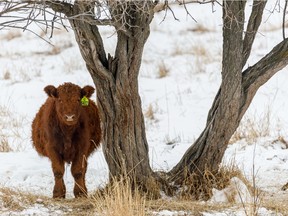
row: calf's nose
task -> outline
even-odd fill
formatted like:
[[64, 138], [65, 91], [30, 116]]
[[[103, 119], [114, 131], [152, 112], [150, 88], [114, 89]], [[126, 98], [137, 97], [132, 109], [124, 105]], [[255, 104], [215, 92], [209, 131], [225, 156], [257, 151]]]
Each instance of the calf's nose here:
[[74, 114], [72, 115], [65, 115], [65, 116], [66, 121], [70, 121], [68, 122], [73, 121], [74, 121], [75, 115]]

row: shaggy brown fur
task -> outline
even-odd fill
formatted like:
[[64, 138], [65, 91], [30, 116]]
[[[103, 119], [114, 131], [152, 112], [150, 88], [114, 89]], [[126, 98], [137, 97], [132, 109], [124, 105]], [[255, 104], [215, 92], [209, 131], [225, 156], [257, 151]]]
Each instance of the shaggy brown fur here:
[[65, 162], [72, 163], [71, 168], [71, 172], [75, 180], [74, 193], [75, 197], [87, 195], [87, 189], [85, 183], [85, 175], [87, 168], [87, 159], [92, 152], [100, 145], [101, 134], [100, 121], [97, 108], [94, 102], [89, 99], [89, 106], [81, 106], [81, 98], [85, 95], [88, 99], [94, 92], [94, 88], [90, 86], [86, 86], [82, 89], [77, 85], [70, 83], [65, 83], [57, 88], [51, 85], [45, 87], [44, 90], [49, 97], [39, 110], [32, 124], [32, 136], [33, 144], [37, 152], [42, 156], [46, 156], [51, 160], [55, 181], [53, 193], [53, 198], [65, 198], [66, 189], [63, 178], [64, 172], [64, 166]]

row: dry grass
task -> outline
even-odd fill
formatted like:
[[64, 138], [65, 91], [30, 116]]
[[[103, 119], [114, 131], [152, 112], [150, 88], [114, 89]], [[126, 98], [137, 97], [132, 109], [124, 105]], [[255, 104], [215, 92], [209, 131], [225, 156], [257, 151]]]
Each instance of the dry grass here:
[[3, 74], [3, 79], [6, 80], [10, 80], [11, 79], [11, 75], [10, 71], [6, 69]]
[[[79, 216], [83, 215], [110, 216], [147, 216], [154, 215], [163, 210], [168, 210], [176, 212], [183, 212], [179, 215], [194, 215], [198, 216], [203, 215], [203, 212], [225, 212], [229, 215], [234, 215], [234, 211], [246, 208], [244, 213], [248, 216], [257, 216], [253, 212], [254, 207], [246, 203], [243, 208], [243, 204], [235, 203], [232, 198], [230, 203], [214, 203], [210, 202], [196, 201], [187, 196], [176, 196], [169, 198], [149, 200], [139, 192], [131, 189], [131, 185], [125, 181], [115, 181], [104, 189], [100, 190], [88, 198], [66, 199], [54, 199], [25, 192], [15, 189], [0, 187], [0, 213], [13, 213], [15, 215], [26, 209], [39, 209], [48, 212], [54, 212], [55, 215], [62, 215]], [[235, 165], [231, 165], [221, 167], [217, 182], [215, 176], [209, 180], [214, 183], [219, 189], [227, 187], [230, 178], [236, 176], [242, 180], [246, 184], [245, 179], [239, 170]], [[277, 213], [288, 214], [287, 197], [281, 197], [280, 202], [276, 200], [277, 196], [267, 196], [264, 202], [261, 203], [261, 207], [264, 207]], [[206, 176], [210, 175], [207, 171]]]
[[[165, 210], [167, 210], [175, 212], [179, 212], [179, 214], [175, 213], [172, 215], [185, 215], [202, 216], [204, 211], [205, 212], [221, 212], [226, 210], [232, 206], [229, 204], [221, 203], [215, 204], [206, 202], [202, 202], [184, 199], [168, 199], [170, 200], [164, 199], [160, 199], [158, 200], [153, 200], [147, 201], [147, 205], [149, 205], [149, 212], [148, 214], [148, 210], [146, 215], [152, 215], [152, 212], [156, 213]], [[153, 214], [156, 215], [158, 214]]]
[[191, 49], [193, 54], [196, 56], [206, 57], [210, 55], [209, 54], [206, 48], [207, 47], [205, 47], [202, 45], [193, 45]]
[[288, 197], [288, 194], [284, 194], [284, 196], [279, 194], [278, 195], [272, 196], [269, 195], [264, 197], [262, 202], [262, 206], [275, 212], [276, 213], [278, 213], [274, 215], [280, 215], [282, 214], [283, 216], [288, 215], [288, 205], [287, 201]]
[[25, 209], [29, 206], [38, 202], [42, 197], [43, 196], [38, 196], [31, 193], [25, 192], [18, 190], [5, 187], [0, 187], [0, 206], [2, 206], [2, 210], [0, 209], [0, 214], [1, 212], [2, 211], [21, 211]]
[[60, 58], [62, 59], [63, 65], [62, 70], [67, 74], [75, 73], [75, 71], [80, 70], [85, 70], [85, 65], [84, 61], [76, 56], [67, 56]]
[[27, 209], [33, 209], [38, 213], [31, 213], [31, 215], [39, 214], [39, 211], [42, 211], [50, 215], [71, 215], [69, 216], [93, 215], [94, 210], [92, 205], [89, 199], [85, 198], [71, 199], [54, 199], [46, 197], [47, 196], [37, 195], [32, 192], [25, 192], [18, 189], [13, 189], [5, 187], [0, 187], [0, 214], [13, 215], [28, 215], [26, 214], [20, 214]]
[[6, 135], [1, 131], [0, 132], [0, 152], [10, 152], [14, 150], [9, 146], [9, 144], [8, 139]]
[[187, 55], [192, 55], [196, 57], [202, 58], [202, 63], [206, 63], [209, 58], [210, 60], [210, 53], [205, 46], [201, 45], [201, 43], [197, 43], [187, 47], [180, 47], [179, 44], [176, 44], [172, 53], [172, 56]]
[[164, 62], [162, 61], [158, 66], [158, 78], [162, 78], [166, 77], [169, 73], [169, 70]]
[[202, 33], [200, 34], [210, 32], [212, 31], [208, 29], [208, 28], [201, 24], [195, 24], [197, 25], [193, 28], [188, 29], [188, 31], [196, 32], [197, 33]]
[[92, 196], [92, 201], [94, 208], [97, 213], [96, 215], [103, 215], [111, 216], [109, 215], [118, 216], [132, 216], [136, 215], [138, 216], [142, 216], [146, 215], [146, 200], [144, 196], [141, 196], [139, 190], [131, 190], [131, 185], [128, 180], [123, 180], [118, 181], [114, 181], [110, 184], [102, 191], [97, 192], [96, 194]]
[[26, 135], [23, 131], [23, 125], [28, 123], [26, 118], [22, 116], [18, 116], [13, 113], [7, 106], [0, 105], [0, 152], [20, 151], [24, 149], [23, 142], [23, 141], [28, 138], [24, 136]]
[[28, 209], [38, 209], [47, 212], [53, 213], [53, 215], [85, 216], [87, 215], [104, 216], [148, 216], [157, 215], [156, 213], [163, 210], [190, 212], [190, 215], [202, 215], [201, 212], [218, 211], [222, 211], [232, 206], [225, 204], [216, 204], [206, 203], [182, 199], [169, 199], [147, 200], [137, 192], [132, 192], [129, 186], [119, 182], [103, 194], [99, 193], [88, 198], [66, 199], [54, 199], [25, 192], [19, 191], [21, 190], [0, 187], [0, 215], [3, 214], [20, 215], [23, 210]]
[[144, 114], [147, 119], [151, 120], [155, 120], [155, 114], [154, 116], [155, 111], [154, 106], [153, 108], [152, 104], [149, 104], [148, 108]]
[[35, 76], [41, 72], [37, 70], [34, 71], [32, 70], [27, 73], [27, 68], [25, 68], [25, 67], [13, 64], [11, 64], [11, 65], [3, 70], [1, 79], [4, 80], [9, 81], [10, 84], [20, 83], [32, 81], [30, 80], [36, 77]]
[[22, 36], [21, 32], [17, 30], [9, 30], [7, 33], [1, 36], [1, 39], [8, 40], [6, 41], [14, 40], [12, 39], [18, 38]]
[[242, 139], [246, 139], [244, 140], [249, 144], [255, 143], [256, 139], [261, 137], [265, 137], [269, 136], [271, 131], [270, 124], [271, 114], [269, 109], [265, 111], [263, 115], [257, 117], [255, 114], [253, 117], [244, 117], [240, 123], [239, 127], [237, 129], [231, 139], [229, 143], [234, 143]]
[[218, 190], [221, 190], [225, 188], [230, 185], [230, 180], [234, 177], [238, 177], [242, 181], [248, 184], [248, 182], [245, 178], [241, 171], [235, 164], [234, 162], [229, 165], [224, 165], [220, 167], [218, 173], [214, 174], [207, 169], [204, 174], [200, 176], [194, 173], [192, 175], [188, 174], [183, 183], [182, 187], [179, 191], [179, 195], [180, 199], [205, 200], [209, 200], [212, 196], [212, 189], [214, 188]]
[[52, 46], [52, 49], [46, 53], [49, 55], [57, 55], [64, 51], [65, 50], [74, 46], [73, 45], [72, 43], [68, 41], [69, 42], [62, 42], [57, 44], [59, 45], [56, 45]]

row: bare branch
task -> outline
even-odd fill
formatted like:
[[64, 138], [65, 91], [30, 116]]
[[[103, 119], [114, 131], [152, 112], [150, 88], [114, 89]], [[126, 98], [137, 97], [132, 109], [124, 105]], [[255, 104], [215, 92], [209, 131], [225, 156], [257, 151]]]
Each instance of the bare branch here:
[[[187, 8], [185, 0], [182, 0], [182, 3], [178, 3], [180, 4], [179, 5], [183, 4], [185, 10], [188, 15], [197, 23], [196, 19], [191, 15]], [[179, 2], [179, 0], [177, 1]], [[212, 1], [212, 3], [213, 3], [213, 2]]]
[[253, 6], [252, 10], [248, 23], [243, 43], [243, 53], [242, 68], [245, 65], [250, 55], [253, 43], [256, 35], [258, 31], [260, 25], [262, 21], [262, 18], [263, 12], [267, 2], [266, 0], [264, 1], [254, 0], [253, 2]]
[[243, 85], [244, 98], [243, 102], [242, 107], [239, 113], [240, 120], [248, 108], [254, 96], [260, 87], [266, 83], [271, 77], [288, 65], [288, 56], [287, 52], [288, 46], [288, 40], [287, 38], [277, 45], [264, 57], [253, 66], [246, 69], [243, 73], [242, 81]]
[[288, 0], [285, 0], [285, 3], [283, 13], [282, 29], [283, 39], [284, 41], [286, 39], [285, 32], [285, 21], [287, 8]]
[[180, 4], [179, 5], [185, 4], [196, 3], [201, 4], [205, 4], [217, 2], [217, 0], [184, 0], [180, 1], [182, 0], [178, 0], [176, 1]]
[[[83, 13], [79, 14], [74, 11], [75, 2], [71, 1], [45, 0], [24, 0], [20, 1], [12, 0], [2, 0], [0, 3], [0, 28], [20, 28], [24, 31], [29, 29], [32, 23], [36, 24], [43, 31], [47, 34], [49, 29], [51, 36], [52, 37], [56, 24], [61, 26], [67, 30], [67, 27], [62, 20], [67, 19], [80, 19], [93, 25], [113, 25], [107, 13], [107, 5], [105, 4], [106, 0], [98, 1], [90, 1], [88, 2], [94, 6], [89, 10], [83, 10]], [[98, 15], [96, 16], [94, 12], [96, 6]], [[30, 33], [33, 30], [29, 30]]]

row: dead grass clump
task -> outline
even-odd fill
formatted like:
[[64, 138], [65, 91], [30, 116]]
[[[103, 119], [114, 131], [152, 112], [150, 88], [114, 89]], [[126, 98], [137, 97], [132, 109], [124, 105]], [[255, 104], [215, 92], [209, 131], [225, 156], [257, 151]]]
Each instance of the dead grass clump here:
[[210, 52], [205, 46], [197, 44], [198, 45], [194, 45], [190, 48], [191, 50], [191, 52], [194, 57], [193, 60], [191, 67], [195, 74], [196, 73], [205, 73], [207, 64], [212, 62], [213, 60], [213, 59]]
[[109, 215], [118, 216], [133, 216], [137, 215], [138, 216], [142, 216], [146, 215], [145, 210], [146, 203], [145, 196], [141, 196], [140, 192], [136, 189], [132, 190], [132, 186], [129, 180], [125, 179], [121, 179], [118, 181], [114, 181], [107, 186], [102, 190], [97, 192], [96, 194], [92, 196], [92, 200], [91, 201], [94, 206], [94, 209], [97, 215], [104, 215], [111, 216]]
[[57, 46], [53, 46], [51, 50], [46, 54], [51, 55], [59, 55], [57, 54], [61, 53], [61, 47]]
[[279, 194], [276, 196], [266, 196], [264, 200], [263, 201], [262, 205], [266, 208], [276, 213], [272, 215], [288, 215], [288, 209], [287, 198], [287, 194]]
[[[40, 210], [46, 213], [45, 215], [49, 213], [53, 215], [61, 215], [78, 216], [95, 215], [93, 207], [89, 199], [85, 198], [69, 199], [52, 199], [48, 197], [36, 194], [32, 192], [25, 192], [18, 189], [14, 189], [0, 186], [0, 215], [4, 214], [7, 215], [28, 215], [22, 212], [28, 209], [36, 209], [38, 215]], [[30, 213], [34, 215], [37, 214], [35, 213]]]
[[0, 132], [0, 152], [10, 152], [14, 150], [9, 146], [9, 143], [7, 137], [2, 133], [4, 132]]
[[11, 74], [9, 70], [5, 70], [3, 74], [3, 78], [4, 80], [8, 80], [11, 79]]
[[28, 123], [25, 117], [21, 117], [17, 116], [11, 111], [10, 111], [8, 107], [0, 105], [0, 152], [6, 152], [23, 150], [23, 140], [27, 138], [28, 140], [28, 137], [23, 138], [25, 137], [23, 136], [28, 134], [23, 133], [23, 125]]
[[146, 114], [144, 114], [146, 118], [151, 120], [155, 120], [155, 114], [154, 116], [155, 111], [151, 103], [148, 107], [148, 108], [145, 113]]
[[244, 117], [241, 122], [239, 126], [230, 140], [229, 143], [232, 144], [242, 139], [246, 139], [244, 140], [249, 144], [250, 144], [254, 143], [257, 139], [257, 138], [269, 136], [271, 131], [270, 126], [270, 122], [271, 114], [269, 108], [264, 114], [258, 117], [254, 115], [253, 117]]
[[208, 29], [208, 28], [201, 24], [197, 24], [194, 28], [191, 28], [187, 30], [190, 31], [198, 33], [206, 33], [211, 31]]
[[30, 69], [28, 74], [27, 69], [25, 66], [21, 65], [22, 66], [11, 63], [13, 64], [10, 65], [6, 68], [3, 71], [1, 79], [8, 81], [9, 81], [9, 84], [13, 84], [18, 83], [27, 82], [31, 81], [32, 77], [34, 78], [36, 75], [36, 73], [39, 73], [39, 70], [34, 69], [36, 70]]
[[209, 200], [212, 196], [212, 189], [214, 188], [218, 190], [221, 190], [225, 188], [230, 184], [230, 180], [234, 177], [238, 177], [240, 180], [245, 179], [241, 171], [234, 163], [230, 165], [220, 166], [218, 173], [214, 173], [208, 170], [207, 169], [203, 175], [195, 174], [197, 173], [187, 174], [187, 175], [183, 183], [182, 188], [179, 194], [182, 199], [205, 200]]
[[7, 32], [7, 33], [2, 36], [2, 39], [9, 41], [22, 36], [20, 31], [15, 30], [11, 30]]
[[167, 76], [169, 72], [169, 70], [164, 62], [162, 61], [158, 66], [158, 78], [163, 78]]
[[5, 187], [0, 187], [0, 207], [1, 205], [5, 211], [5, 208], [8, 212], [15, 211], [21, 211], [25, 209], [38, 201], [40, 197], [31, 193], [25, 192], [15, 189], [13, 189]]
[[284, 143], [285, 149], [288, 149], [288, 141], [282, 136], [280, 135], [276, 138], [278, 139], [276, 139], [271, 143], [281, 142], [283, 145]]
[[57, 55], [61, 53], [63, 51], [74, 46], [73, 45], [71, 42], [62, 42], [57, 45], [54, 45], [51, 50], [46, 53], [49, 55]]
[[[191, 47], [192, 51], [192, 52], [194, 55], [199, 57], [199, 56], [203, 57], [207, 56], [205, 57], [209, 56], [209, 54], [206, 48], [202, 45], [195, 45]], [[203, 63], [203, 60], [202, 61]]]

